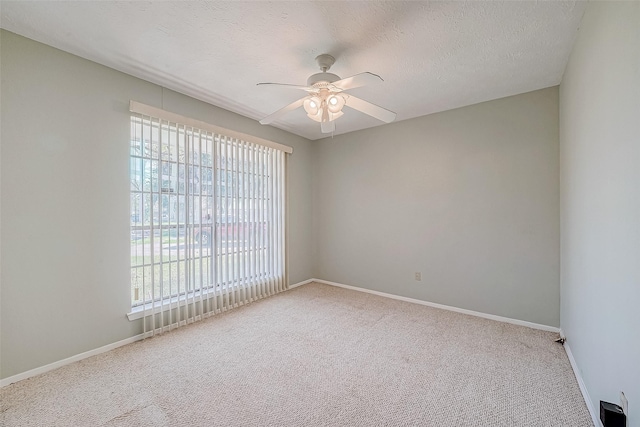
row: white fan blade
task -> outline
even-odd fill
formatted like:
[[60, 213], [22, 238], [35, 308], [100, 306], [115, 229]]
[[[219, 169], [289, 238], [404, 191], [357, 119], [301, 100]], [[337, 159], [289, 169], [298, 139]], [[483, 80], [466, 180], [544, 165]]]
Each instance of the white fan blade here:
[[304, 90], [308, 92], [317, 92], [317, 89], [316, 89], [312, 87], [299, 85], [290, 84], [274, 83], [259, 83], [256, 85], [266, 85], [281, 86], [294, 89], [299, 89]]
[[324, 133], [331, 133], [335, 131], [335, 121], [324, 121], [322, 122], [321, 123], [321, 132]]
[[389, 123], [395, 120], [396, 116], [396, 113], [385, 109], [356, 97], [349, 94], [346, 100], [346, 105], [354, 109], [362, 112], [386, 123]]
[[349, 77], [348, 77], [332, 83], [333, 86], [335, 86], [341, 90], [346, 90], [355, 88], [360, 87], [365, 85], [379, 82], [384, 80], [379, 76], [369, 72], [365, 72]]
[[276, 120], [276, 119], [290, 111], [291, 111], [303, 105], [304, 101], [309, 97], [304, 97], [288, 105], [266, 117], [261, 120], [260, 119], [260, 123], [264, 125], [269, 124]]

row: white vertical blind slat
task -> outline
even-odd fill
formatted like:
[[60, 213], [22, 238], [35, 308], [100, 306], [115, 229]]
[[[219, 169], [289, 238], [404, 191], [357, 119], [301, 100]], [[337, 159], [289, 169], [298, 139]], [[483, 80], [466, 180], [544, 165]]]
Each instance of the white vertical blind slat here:
[[[176, 147], [176, 194], [178, 199], [177, 203], [179, 207], [184, 202], [185, 198], [182, 194], [181, 190], [180, 175], [180, 141], [184, 146], [184, 141], [186, 137], [186, 128], [183, 126], [176, 126], [177, 130]], [[180, 254], [181, 254], [180, 248], [178, 247], [176, 255], [177, 262], [176, 265], [176, 278], [177, 282], [176, 285], [177, 291], [176, 296], [178, 297], [183, 294], [181, 288], [185, 286], [184, 280], [181, 280], [181, 274], [186, 274], [185, 270], [186, 263], [183, 265]], [[176, 213], [177, 218], [176, 219], [179, 229], [178, 236], [183, 235], [184, 243], [185, 247], [187, 242], [186, 217], [186, 212], [182, 209], [178, 208]], [[176, 322], [179, 327], [182, 323], [183, 319], [183, 311], [178, 303], [176, 310]], [[179, 222], [182, 218], [183, 223]]]
[[189, 302], [185, 307], [187, 324], [192, 321], [194, 312], [193, 307], [195, 302], [194, 298], [195, 290], [194, 292], [193, 257], [194, 246], [193, 231], [193, 213], [192, 178], [193, 169], [191, 165], [192, 155], [193, 129], [189, 129], [189, 134], [185, 141], [185, 201], [187, 215], [186, 216], [187, 232], [186, 255], [187, 259], [186, 268], [187, 277], [185, 281], [187, 290], [186, 294]]
[[[257, 207], [256, 196], [256, 177], [255, 179], [256, 152], [254, 144], [250, 144], [249, 162], [250, 182], [250, 189], [249, 194], [251, 205], [249, 212], [250, 218], [251, 229], [249, 261], [249, 277], [255, 284], [257, 271], [256, 270], [256, 249], [257, 235], [259, 227], [256, 218]], [[254, 285], [251, 292], [254, 299], [259, 299], [258, 291]]]
[[[169, 125], [168, 128], [168, 135], [167, 148], [169, 160], [168, 168], [172, 169], [171, 160], [171, 155], [173, 142], [175, 135], [176, 128]], [[172, 251], [170, 248], [168, 255], [169, 266], [168, 270], [169, 278], [169, 298], [174, 294], [173, 285], [173, 275], [172, 273], [174, 262]], [[170, 307], [168, 315], [169, 330], [173, 329], [174, 322], [174, 313], [173, 306], [170, 302]], [[173, 229], [175, 218], [169, 218], [170, 228], [169, 230], [175, 230], [176, 237], [178, 235], [177, 225], [175, 229]], [[171, 189], [168, 196], [169, 202], [169, 206], [171, 206], [173, 201], [171, 193]], [[172, 182], [168, 188], [173, 189]]]
[[198, 200], [199, 218], [198, 225], [200, 238], [198, 240], [199, 262], [198, 261], [199, 278], [198, 283], [200, 291], [198, 300], [199, 312], [200, 319], [204, 318], [204, 301], [203, 296], [205, 287], [203, 262], [204, 263], [207, 257], [203, 251], [202, 237], [203, 235], [203, 215], [206, 219], [206, 215], [203, 211], [203, 170], [202, 135], [202, 131], [198, 130], [198, 155], [197, 164], [199, 165], [198, 172], [198, 191], [199, 195]]
[[261, 292], [260, 296], [261, 298], [268, 295], [267, 293], [266, 276], [265, 272], [266, 268], [265, 261], [265, 232], [263, 228], [265, 225], [264, 207], [265, 209], [264, 203], [266, 184], [264, 181], [264, 175], [265, 171], [264, 164], [264, 151], [261, 147], [258, 152], [259, 153], [258, 170], [259, 168], [260, 186], [259, 210], [260, 226], [260, 239], [259, 246], [260, 250], [259, 255], [259, 262], [258, 266], [260, 274], [260, 288]]
[[224, 158], [225, 162], [225, 200], [224, 229], [225, 251], [225, 277], [224, 281], [225, 285], [226, 304], [225, 308], [227, 309], [232, 306], [231, 284], [231, 260], [229, 244], [229, 223], [230, 197], [229, 199], [230, 185], [229, 181], [230, 175], [229, 165], [230, 159], [229, 138], [225, 138], [225, 142], [224, 146], [225, 150], [225, 154]]
[[273, 178], [274, 170], [274, 153], [269, 149], [268, 164], [268, 175], [270, 179], [267, 180], [268, 186], [268, 199], [270, 202], [268, 205], [269, 218], [268, 223], [270, 224], [268, 238], [267, 250], [268, 254], [269, 276], [269, 280], [270, 290], [272, 294], [276, 292], [274, 277], [275, 264], [273, 247], [274, 243], [274, 235], [275, 229], [274, 218], [275, 220], [274, 209], [275, 205], [274, 200], [274, 182]]
[[[150, 271], [152, 308], [151, 325], [152, 331], [152, 335], [156, 333], [156, 328], [155, 324], [156, 320], [156, 305], [155, 282], [155, 237], [154, 216], [155, 210], [153, 200], [154, 196], [153, 187], [153, 180], [150, 186], [150, 202], [151, 206], [150, 222], [151, 229], [150, 236], [150, 258], [151, 266]], [[150, 142], [150, 158], [152, 159], [150, 164], [151, 174], [153, 178], [153, 161], [154, 157], [153, 142], [153, 126], [154, 121], [152, 119], [149, 132], [152, 138]]]
[[239, 257], [237, 233], [239, 224], [238, 218], [240, 214], [238, 196], [239, 198], [239, 192], [238, 188], [239, 182], [239, 176], [238, 172], [239, 164], [238, 159], [239, 153], [237, 140], [232, 139], [232, 160], [233, 191], [232, 195], [233, 205], [232, 228], [231, 234], [233, 259], [233, 284], [232, 291], [234, 295], [234, 307], [238, 307], [241, 302], [242, 295], [241, 294], [239, 284]]
[[244, 217], [245, 208], [244, 203], [244, 196], [243, 187], [244, 183], [243, 168], [244, 146], [243, 141], [236, 139], [238, 157], [237, 158], [237, 173], [236, 175], [238, 180], [236, 185], [237, 189], [236, 195], [238, 206], [237, 226], [236, 235], [236, 256], [237, 282], [240, 302], [243, 306], [247, 301], [246, 288], [246, 284], [244, 280], [243, 270], [244, 248], [242, 236], [244, 227], [246, 220]]
[[[163, 244], [163, 235], [164, 229], [162, 209], [162, 181], [163, 169], [162, 171], [163, 161], [162, 153], [163, 147], [163, 121], [159, 119], [158, 128], [158, 147], [157, 154], [158, 158], [157, 163], [157, 171], [159, 178], [159, 182], [157, 188], [158, 216], [159, 242], [159, 251], [158, 255], [160, 268], [158, 270], [158, 289], [159, 293], [158, 298], [161, 303], [164, 299], [164, 293], [163, 270], [162, 266], [163, 262], [163, 252], [162, 248]], [[161, 309], [160, 312], [160, 332], [164, 332], [164, 316]]]
[[221, 268], [222, 268], [220, 254], [222, 249], [220, 235], [220, 227], [218, 226], [219, 214], [221, 207], [221, 199], [220, 182], [221, 172], [220, 167], [221, 151], [221, 138], [217, 135], [214, 150], [215, 153], [213, 167], [214, 167], [213, 174], [215, 180], [213, 184], [215, 199], [214, 209], [212, 211], [212, 246], [215, 246], [214, 255], [215, 273], [214, 280], [216, 292], [216, 311], [221, 312], [223, 307], [222, 302], [223, 299], [222, 290], [220, 286]]
[[[143, 318], [143, 336], [146, 336], [147, 328], [147, 305], [145, 304], [146, 298], [145, 256], [144, 244], [142, 246], [142, 284], [143, 292], [142, 296], [144, 317]], [[144, 124], [141, 120], [140, 127], [141, 136], [140, 143], [140, 155], [143, 157], [145, 148], [145, 139]], [[141, 191], [140, 195], [141, 203], [143, 207], [142, 212], [142, 219], [144, 222], [144, 206], [145, 202], [144, 187], [144, 182], [145, 181], [141, 180], [140, 187]], [[144, 171], [145, 166], [144, 161], [141, 161], [141, 168], [140, 173], [141, 175]], [[140, 235], [141, 234], [144, 242], [144, 231], [141, 231]]]
[[275, 248], [276, 260], [276, 269], [277, 291], [280, 292], [283, 290], [282, 284], [282, 270], [281, 268], [283, 251], [281, 237], [283, 233], [283, 230], [281, 222], [283, 212], [281, 208], [282, 200], [282, 189], [280, 185], [278, 185], [281, 181], [281, 170], [282, 166], [280, 153], [275, 152], [276, 162], [276, 179], [273, 181], [276, 182], [275, 201], [276, 216], [274, 223], [277, 227]]

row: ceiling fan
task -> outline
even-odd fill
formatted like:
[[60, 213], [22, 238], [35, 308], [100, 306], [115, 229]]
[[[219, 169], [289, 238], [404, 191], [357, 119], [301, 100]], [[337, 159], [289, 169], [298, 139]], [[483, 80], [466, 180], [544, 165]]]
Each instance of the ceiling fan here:
[[307, 86], [275, 83], [258, 83], [258, 85], [275, 85], [304, 90], [308, 95], [290, 104], [259, 121], [262, 125], [270, 124], [281, 116], [303, 105], [307, 114], [311, 119], [320, 123], [322, 133], [332, 133], [335, 129], [335, 120], [343, 115], [342, 109], [345, 105], [387, 123], [392, 122], [396, 117], [396, 113], [383, 108], [343, 92], [347, 90], [382, 81], [381, 77], [369, 72], [365, 72], [343, 79], [332, 73], [327, 72], [335, 62], [335, 58], [327, 54], [322, 54], [315, 58], [322, 72], [310, 76], [307, 81]]

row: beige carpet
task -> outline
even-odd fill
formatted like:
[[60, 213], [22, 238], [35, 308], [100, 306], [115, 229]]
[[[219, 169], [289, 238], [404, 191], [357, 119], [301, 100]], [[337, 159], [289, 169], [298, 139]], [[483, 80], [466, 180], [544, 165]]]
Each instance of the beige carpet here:
[[111, 351], [1, 389], [0, 419], [3, 426], [490, 426], [581, 427], [593, 425], [562, 346], [553, 342], [557, 335], [549, 333], [318, 284], [310, 284], [166, 334]]

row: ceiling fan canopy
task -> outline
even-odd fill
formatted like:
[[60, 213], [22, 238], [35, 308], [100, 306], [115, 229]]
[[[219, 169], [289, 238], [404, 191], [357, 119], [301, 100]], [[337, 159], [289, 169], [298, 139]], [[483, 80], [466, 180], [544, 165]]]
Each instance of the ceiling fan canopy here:
[[258, 85], [275, 85], [304, 90], [308, 95], [284, 107], [261, 120], [260, 123], [265, 125], [271, 123], [283, 115], [303, 105], [303, 107], [309, 118], [320, 123], [322, 133], [332, 133], [335, 129], [335, 120], [344, 114], [342, 110], [345, 105], [351, 108], [362, 112], [386, 123], [392, 122], [397, 117], [395, 113], [343, 92], [347, 90], [363, 86], [367, 84], [383, 81], [381, 77], [369, 72], [362, 73], [343, 79], [335, 74], [327, 72], [335, 62], [335, 58], [327, 54], [322, 54], [315, 58], [322, 72], [311, 75], [307, 81], [307, 86], [275, 83], [258, 83]]

